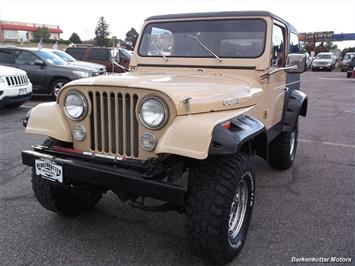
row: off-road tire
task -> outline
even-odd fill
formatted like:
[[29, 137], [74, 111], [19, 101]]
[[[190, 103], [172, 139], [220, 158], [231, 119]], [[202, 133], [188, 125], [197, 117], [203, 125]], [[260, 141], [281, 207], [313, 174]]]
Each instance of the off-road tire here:
[[[281, 170], [285, 170], [291, 167], [295, 159], [296, 154], [297, 150], [298, 138], [298, 121], [295, 127], [292, 132], [283, 132], [272, 141], [269, 145], [269, 153], [268, 162], [271, 167], [275, 169]], [[291, 143], [292, 133], [295, 136], [293, 150]], [[292, 148], [292, 153], [291, 151]]]
[[[244, 245], [251, 217], [255, 194], [255, 184], [254, 175], [249, 167], [247, 156], [243, 154], [236, 155], [212, 157], [201, 162], [190, 180], [188, 197], [186, 209], [186, 230], [195, 253], [203, 259], [215, 264], [224, 264], [229, 262], [237, 256]], [[229, 234], [229, 222], [232, 203], [238, 187], [241, 181], [246, 185], [248, 191], [244, 218], [238, 234], [234, 238], [230, 239]]]
[[[93, 209], [102, 196], [103, 191], [95, 188], [80, 187], [74, 186], [65, 186], [43, 178], [36, 176], [34, 169], [32, 172], [32, 187], [35, 197], [42, 206], [49, 210], [64, 216], [74, 216]], [[62, 143], [53, 139], [46, 139], [43, 144], [45, 146], [61, 145]]]

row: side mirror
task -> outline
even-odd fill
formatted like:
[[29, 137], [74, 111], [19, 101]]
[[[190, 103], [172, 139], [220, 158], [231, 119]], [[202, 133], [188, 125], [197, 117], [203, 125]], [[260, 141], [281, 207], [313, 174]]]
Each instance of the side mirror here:
[[43, 66], [41, 67], [45, 66], [45, 64], [42, 60], [38, 59], [35, 59], [34, 64], [34, 65]]
[[305, 54], [301, 54], [291, 53], [292, 54], [288, 54], [286, 60], [286, 67], [285, 71], [288, 73], [302, 73], [305, 71], [306, 65], [306, 56]]

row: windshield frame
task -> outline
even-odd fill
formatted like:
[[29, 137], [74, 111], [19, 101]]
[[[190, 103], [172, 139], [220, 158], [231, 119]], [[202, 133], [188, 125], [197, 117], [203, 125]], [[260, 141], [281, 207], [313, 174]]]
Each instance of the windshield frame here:
[[[144, 33], [147, 27], [151, 25], [151, 24], [170, 23], [192, 22], [225, 21], [253, 21], [263, 21], [264, 25], [263, 47], [261, 51], [257, 56], [252, 57], [250, 56], [234, 57], [228, 56], [230, 57], [221, 56], [217, 54], [220, 58], [224, 60], [232, 59], [257, 59], [263, 56], [265, 52], [267, 39], [268, 23], [266, 19], [260, 17], [252, 18], [254, 17], [249, 18], [238, 17], [234, 18], [215, 18], [209, 19], [207, 18], [203, 19], [199, 19], [177, 20], [155, 21], [148, 22], [144, 27], [142, 31], [142, 36], [140, 37], [139, 44], [137, 50], [137, 55], [144, 58], [164, 58], [160, 55], [143, 55], [140, 53], [142, 42], [143, 44]], [[174, 56], [166, 55], [167, 58], [178, 59], [176, 58], [187, 59], [199, 58], [202, 59], [212, 59], [210, 58], [216, 59], [213, 57], [208, 55], [204, 56]]]

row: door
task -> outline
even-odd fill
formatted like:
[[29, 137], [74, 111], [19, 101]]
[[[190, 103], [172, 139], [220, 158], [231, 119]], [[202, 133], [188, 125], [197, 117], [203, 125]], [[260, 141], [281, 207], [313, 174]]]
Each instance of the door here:
[[[280, 121], [282, 117], [284, 104], [285, 94], [287, 90], [286, 85], [286, 73], [283, 69], [269, 76], [268, 85], [268, 102], [269, 106], [268, 111], [268, 115], [270, 124], [273, 125]], [[270, 64], [271, 69], [275, 70], [279, 68], [285, 67], [286, 55], [286, 44], [285, 40], [286, 32], [286, 28], [282, 24], [274, 23], [272, 31], [272, 52]]]
[[39, 59], [36, 55], [28, 51], [21, 50], [17, 50], [15, 53], [15, 67], [19, 68], [27, 72], [28, 77], [30, 80], [33, 86], [34, 90], [39, 90], [43, 89], [43, 82], [45, 77], [46, 71], [46, 66], [44, 65], [36, 65], [35, 62], [39, 60], [43, 62], [44, 64], [43, 60]]

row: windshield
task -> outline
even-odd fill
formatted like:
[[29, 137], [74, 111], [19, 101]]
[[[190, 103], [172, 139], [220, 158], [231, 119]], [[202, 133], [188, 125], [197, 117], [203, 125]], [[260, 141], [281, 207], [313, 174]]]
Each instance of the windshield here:
[[320, 54], [315, 57], [318, 59], [331, 59], [331, 55], [329, 54]]
[[260, 56], [264, 52], [266, 24], [263, 19], [240, 19], [236, 20], [182, 21], [155, 23], [150, 23], [145, 27], [139, 49], [139, 56], [166, 57], [213, 57], [211, 52], [221, 58], [255, 58]]
[[67, 53], [59, 50], [56, 50], [51, 52], [58, 56], [62, 59], [67, 62], [73, 62], [77, 61], [77, 60]]
[[65, 65], [68, 63], [64, 61], [64, 60], [52, 53], [46, 51], [41, 50], [35, 51], [34, 52], [35, 54], [47, 63], [49, 64], [60, 65]]
[[350, 59], [355, 56], [354, 54], [345, 54], [344, 59]]

